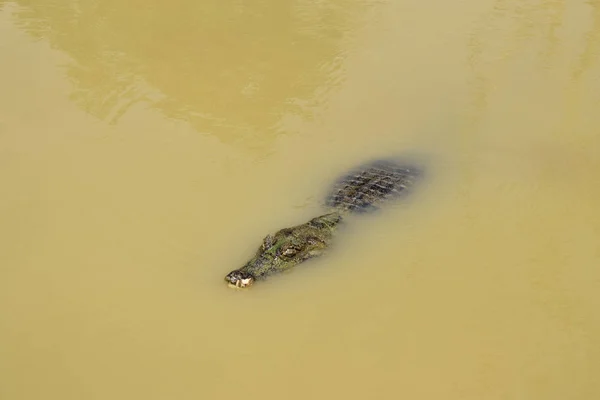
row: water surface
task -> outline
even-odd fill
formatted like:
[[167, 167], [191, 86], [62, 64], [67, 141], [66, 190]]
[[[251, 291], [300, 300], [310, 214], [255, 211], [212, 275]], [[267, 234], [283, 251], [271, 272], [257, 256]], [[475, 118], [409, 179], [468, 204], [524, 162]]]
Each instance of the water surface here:
[[[559, 0], [369, 1], [118, 1], [0, 0], [0, 224], [0, 399], [309, 399], [600, 399], [600, 271], [600, 137], [600, 2]], [[268, 232], [305, 221], [323, 211], [320, 202], [330, 182], [347, 169], [370, 158], [405, 152], [423, 155], [429, 161], [428, 180], [409, 200], [348, 227], [329, 256], [242, 292], [228, 289], [222, 279], [227, 272], [244, 264]]]

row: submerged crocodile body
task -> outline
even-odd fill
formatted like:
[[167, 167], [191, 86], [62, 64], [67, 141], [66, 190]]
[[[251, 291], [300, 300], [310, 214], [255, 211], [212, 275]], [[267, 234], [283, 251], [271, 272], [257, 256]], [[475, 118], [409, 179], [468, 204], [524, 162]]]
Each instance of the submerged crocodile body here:
[[323, 254], [330, 246], [336, 230], [346, 215], [376, 210], [384, 203], [408, 193], [413, 184], [422, 174], [422, 169], [417, 165], [392, 159], [384, 159], [361, 165], [338, 180], [334, 185], [325, 202], [328, 212], [303, 224], [280, 230], [273, 235], [267, 235], [253, 258], [242, 267], [227, 274], [225, 280], [232, 286], [243, 288], [252, 285], [255, 281], [264, 279], [273, 274], [287, 270], [309, 259]]

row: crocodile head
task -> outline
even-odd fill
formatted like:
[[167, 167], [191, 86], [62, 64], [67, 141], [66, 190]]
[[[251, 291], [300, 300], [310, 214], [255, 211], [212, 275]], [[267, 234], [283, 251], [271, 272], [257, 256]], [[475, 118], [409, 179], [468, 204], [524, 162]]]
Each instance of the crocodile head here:
[[256, 281], [274, 273], [287, 270], [308, 259], [322, 254], [329, 245], [332, 233], [340, 218], [338, 214], [329, 214], [314, 219], [304, 224], [295, 227], [282, 229], [273, 235], [267, 235], [253, 258], [246, 263], [242, 268], [233, 271], [226, 275], [225, 280], [231, 286], [242, 288], [250, 286]]

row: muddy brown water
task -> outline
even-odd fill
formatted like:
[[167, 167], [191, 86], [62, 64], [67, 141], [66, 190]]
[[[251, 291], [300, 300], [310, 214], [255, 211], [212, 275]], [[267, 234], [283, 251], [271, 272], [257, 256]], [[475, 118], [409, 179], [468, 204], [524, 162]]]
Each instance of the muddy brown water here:
[[[0, 1], [0, 398], [4, 400], [71, 399], [445, 399], [600, 399], [600, 133], [600, 4], [596, 1], [539, 0], [389, 1], [146, 1]], [[227, 289], [222, 277], [249, 258], [267, 233], [316, 217], [326, 188], [339, 174], [365, 160], [396, 153], [417, 153], [430, 163], [426, 182], [409, 199], [348, 225], [330, 255], [244, 291]]]

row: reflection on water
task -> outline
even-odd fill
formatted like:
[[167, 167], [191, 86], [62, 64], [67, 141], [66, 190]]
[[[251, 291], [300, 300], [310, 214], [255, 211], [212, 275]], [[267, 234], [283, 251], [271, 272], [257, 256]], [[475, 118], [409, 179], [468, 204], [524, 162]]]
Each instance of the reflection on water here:
[[242, 139], [253, 141], [270, 140], [281, 131], [277, 124], [284, 114], [293, 114], [308, 118], [318, 108], [328, 91], [338, 86], [343, 75], [341, 68], [345, 55], [344, 41], [349, 33], [356, 30], [368, 3], [333, 0], [316, 3], [304, 0], [265, 1], [251, 4], [241, 1], [163, 2], [95, 1], [91, 0], [63, 1], [36, 1], [18, 0], [20, 7], [16, 13], [19, 26], [36, 38], [48, 40], [54, 47], [67, 53], [74, 60], [65, 66], [73, 84], [72, 99], [91, 115], [115, 123], [135, 104], [143, 103], [159, 109], [169, 117], [188, 121], [198, 132], [214, 134], [226, 143]]
[[[582, 116], [573, 116], [574, 109], [582, 106], [582, 97], [588, 97], [590, 89], [582, 86], [579, 78], [594, 67], [599, 53], [600, 39], [600, 3], [596, 1], [584, 2], [569, 2], [565, 0], [533, 0], [525, 2], [515, 2], [503, 0], [495, 0], [489, 10], [482, 15], [469, 37], [468, 64], [472, 73], [472, 102], [471, 129], [482, 128], [479, 124], [489, 110], [490, 103], [514, 88], [524, 91], [531, 89], [546, 91], [546, 96], [528, 105], [531, 109], [522, 109], [520, 113], [533, 115], [544, 110], [550, 103], [564, 100], [561, 112], [545, 116], [550, 131], [580, 130], [576, 125], [583, 123]], [[493, 112], [498, 113], [497, 106]], [[498, 36], [499, 31], [505, 32]]]
[[573, 74], [574, 79], [577, 80], [585, 73], [589, 71], [600, 55], [600, 1], [596, 0], [591, 0], [585, 3], [592, 9], [591, 16], [592, 14], [592, 27], [585, 33], [585, 44], [580, 59], [579, 65], [575, 67]]

